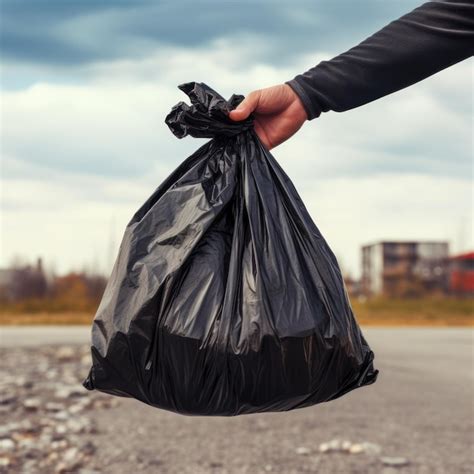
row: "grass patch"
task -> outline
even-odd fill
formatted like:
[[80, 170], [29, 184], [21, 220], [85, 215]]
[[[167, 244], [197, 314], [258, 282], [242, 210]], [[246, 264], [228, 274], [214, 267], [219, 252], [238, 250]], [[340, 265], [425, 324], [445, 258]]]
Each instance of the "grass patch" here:
[[8, 326], [15, 325], [89, 325], [93, 322], [94, 313], [82, 312], [56, 312], [50, 313], [46, 312], [28, 313], [2, 313], [0, 315], [0, 325]]
[[[466, 326], [470, 327], [474, 326], [474, 299], [434, 298], [428, 298], [407, 300], [399, 299], [374, 298], [364, 301], [353, 299], [352, 306], [358, 323], [365, 326]], [[11, 308], [5, 307], [0, 313], [0, 325], [91, 325], [96, 309], [95, 305], [75, 310], [61, 308], [60, 305], [43, 308], [36, 302], [29, 307], [17, 307]]]
[[418, 325], [423, 326], [474, 326], [474, 299], [438, 298], [408, 299], [395, 299], [375, 298], [364, 301], [353, 299], [352, 306], [358, 322], [363, 325], [402, 326]]

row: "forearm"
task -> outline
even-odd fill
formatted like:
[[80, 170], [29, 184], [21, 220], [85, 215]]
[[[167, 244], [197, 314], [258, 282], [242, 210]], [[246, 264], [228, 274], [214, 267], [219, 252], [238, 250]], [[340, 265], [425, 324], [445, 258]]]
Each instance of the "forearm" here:
[[443, 69], [467, 58], [474, 54], [474, 0], [429, 1], [428, 2], [385, 27], [355, 47], [329, 61], [323, 61], [315, 67], [287, 82], [300, 97], [310, 120], [329, 110], [344, 111], [360, 106], [413, 84]]

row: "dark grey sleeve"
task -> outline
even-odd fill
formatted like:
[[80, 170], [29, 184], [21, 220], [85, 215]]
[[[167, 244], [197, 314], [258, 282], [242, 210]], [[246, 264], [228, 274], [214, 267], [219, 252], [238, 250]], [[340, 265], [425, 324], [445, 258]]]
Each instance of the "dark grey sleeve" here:
[[443, 69], [467, 58], [474, 54], [474, 0], [438, 0], [428, 2], [385, 27], [355, 47], [329, 61], [323, 61], [316, 66], [286, 82], [300, 97], [310, 120], [329, 110], [341, 112], [360, 106], [413, 84]]

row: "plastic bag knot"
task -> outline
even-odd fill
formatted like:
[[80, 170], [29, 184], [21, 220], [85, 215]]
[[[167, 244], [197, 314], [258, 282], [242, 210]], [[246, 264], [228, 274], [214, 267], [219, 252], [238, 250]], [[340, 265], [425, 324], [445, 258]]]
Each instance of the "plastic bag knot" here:
[[230, 137], [235, 136], [253, 127], [253, 118], [251, 114], [246, 120], [237, 122], [232, 120], [228, 117], [229, 112], [235, 108], [244, 99], [244, 95], [237, 95], [233, 94], [228, 101], [204, 83], [188, 82], [177, 87], [190, 97], [191, 106], [183, 102], [176, 104], [166, 118], [165, 122], [176, 137], [182, 138], [188, 135], [198, 138], [214, 138], [220, 136]]

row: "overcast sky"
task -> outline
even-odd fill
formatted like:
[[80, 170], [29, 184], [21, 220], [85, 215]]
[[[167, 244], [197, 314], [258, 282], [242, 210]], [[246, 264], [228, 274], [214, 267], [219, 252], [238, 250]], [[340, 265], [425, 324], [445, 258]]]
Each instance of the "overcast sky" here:
[[[202, 2], [181, 1], [169, 2], [94, 0], [1, 0], [2, 87], [1, 94], [2, 129], [2, 267], [8, 265], [16, 255], [31, 259], [41, 256], [60, 272], [94, 266], [108, 273], [128, 219], [163, 179], [204, 141], [191, 138], [177, 141], [163, 122], [172, 105], [186, 98], [175, 86], [188, 81], [205, 82], [226, 97], [279, 83], [352, 47], [389, 22], [423, 3], [415, 0], [349, 0]], [[301, 194], [314, 219], [346, 271], [359, 275], [360, 245], [384, 239], [449, 239], [453, 253], [472, 247], [471, 225], [472, 207], [472, 60], [467, 60], [409, 88], [362, 107], [343, 113], [330, 112], [306, 124], [296, 136], [273, 151]]]

